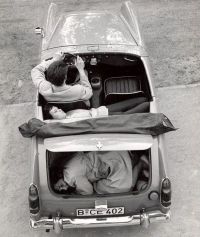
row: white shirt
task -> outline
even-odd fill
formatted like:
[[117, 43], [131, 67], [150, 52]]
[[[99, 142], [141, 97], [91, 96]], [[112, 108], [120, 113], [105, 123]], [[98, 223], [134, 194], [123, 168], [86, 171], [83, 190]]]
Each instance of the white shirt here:
[[73, 85], [67, 85], [65, 84], [62, 86], [57, 87], [46, 80], [45, 76], [45, 72], [49, 66], [49, 65], [55, 61], [55, 59], [52, 59], [47, 61], [43, 61], [38, 65], [32, 69], [31, 74], [33, 83], [38, 90], [39, 90], [39, 93], [43, 95], [47, 101], [69, 101], [84, 100], [86, 101], [90, 99], [92, 95], [92, 89], [87, 77], [85, 73], [80, 73], [80, 80], [77, 84]]

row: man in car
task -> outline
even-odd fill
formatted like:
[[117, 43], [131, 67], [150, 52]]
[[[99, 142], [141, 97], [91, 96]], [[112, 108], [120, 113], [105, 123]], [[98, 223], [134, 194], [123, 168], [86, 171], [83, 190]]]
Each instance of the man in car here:
[[64, 61], [63, 62], [64, 56], [63, 54], [58, 54], [50, 60], [45, 61], [44, 59], [40, 64], [33, 68], [31, 72], [32, 80], [34, 84], [38, 89], [40, 94], [44, 96], [47, 101], [69, 101], [83, 100], [87, 102], [92, 96], [92, 89], [85, 71], [84, 68], [84, 63], [81, 57], [77, 56], [75, 60], [75, 65], [79, 73], [80, 80], [75, 84], [73, 85], [69, 85], [67, 75], [68, 67]]

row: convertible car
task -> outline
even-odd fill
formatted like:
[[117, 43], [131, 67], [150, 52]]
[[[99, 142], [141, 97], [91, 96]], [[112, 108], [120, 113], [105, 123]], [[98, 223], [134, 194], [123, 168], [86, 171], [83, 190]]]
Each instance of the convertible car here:
[[[31, 183], [29, 189], [29, 200], [30, 224], [33, 229], [53, 230], [58, 234], [63, 230], [69, 228], [98, 227], [133, 225], [140, 225], [146, 227], [151, 223], [170, 219], [171, 191], [171, 183], [166, 170], [166, 156], [164, 140], [164, 134], [160, 133], [154, 134], [147, 127], [144, 134], [143, 127], [145, 123], [139, 121], [144, 118], [137, 114], [137, 123], [141, 123], [140, 129], [141, 133], [136, 129], [132, 131], [132, 124], [135, 120], [133, 115], [114, 115], [99, 119], [92, 118], [88, 121], [80, 118], [68, 122], [75, 124], [77, 128], [71, 127], [71, 133], [63, 134], [61, 128], [59, 133], [45, 137], [37, 136], [32, 136], [32, 149], [31, 160], [32, 164]], [[73, 12], [62, 12], [58, 11], [56, 4], [51, 4], [48, 11], [47, 22], [45, 28], [37, 27], [34, 32], [41, 35], [42, 42], [41, 61], [50, 59], [58, 52], [64, 53], [66, 62], [69, 66], [68, 76], [73, 81], [77, 72], [73, 64], [74, 58], [78, 55], [83, 59], [94, 94], [90, 100], [90, 108], [96, 108], [132, 99], [144, 98], [147, 103], [144, 112], [145, 116], [158, 114], [157, 101], [149, 64], [149, 59], [141, 35], [136, 15], [131, 2], [124, 2], [119, 12], [103, 11]], [[59, 191], [55, 189], [55, 183], [61, 172], [62, 164], [75, 152], [104, 152], [107, 151], [127, 151], [139, 160], [145, 156], [142, 167], [133, 186], [128, 192], [99, 194], [95, 192], [91, 195], [80, 195], [74, 190], [63, 190]], [[78, 108], [86, 109], [83, 101], [63, 102], [55, 101], [47, 102], [43, 96], [37, 93], [36, 118], [49, 125], [52, 132], [53, 121], [46, 112], [45, 108], [47, 104], [59, 107], [66, 112]], [[92, 132], [88, 132], [87, 126], [92, 126]], [[165, 126], [164, 120], [158, 127]], [[66, 125], [68, 121], [61, 121]], [[101, 124], [109, 124], [105, 127]]]

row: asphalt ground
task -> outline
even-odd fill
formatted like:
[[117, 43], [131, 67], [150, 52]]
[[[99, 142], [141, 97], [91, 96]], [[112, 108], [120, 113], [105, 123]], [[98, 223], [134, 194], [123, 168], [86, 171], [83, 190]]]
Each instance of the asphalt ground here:
[[[200, 113], [199, 109], [200, 99], [199, 73], [200, 65], [199, 37], [200, 7], [200, 1], [174, 0], [134, 0], [134, 4], [137, 10], [146, 44], [149, 52], [155, 84], [158, 89], [158, 94], [161, 109], [179, 129], [166, 135], [166, 142], [168, 153], [168, 159], [169, 173], [172, 180], [173, 190], [172, 213], [172, 219], [170, 223], [153, 224], [146, 230], [136, 227], [120, 227], [110, 228], [69, 230], [63, 233], [62, 236], [143, 236], [198, 237], [200, 233], [200, 225], [199, 216], [200, 212], [199, 201], [200, 192], [199, 185], [200, 176], [199, 161]], [[47, 234], [39, 231], [34, 232], [29, 229], [28, 222], [29, 218], [27, 198], [29, 182], [30, 162], [30, 141], [21, 137], [16, 128], [33, 116], [35, 93], [30, 77], [30, 70], [39, 60], [39, 49], [40, 39], [34, 35], [34, 28], [42, 23], [48, 4], [48, 0], [0, 0], [0, 111], [0, 194], [0, 213], [1, 219], [0, 236], [12, 237], [43, 236], [55, 236], [51, 233]], [[61, 6], [65, 5], [67, 11], [95, 9], [118, 9], [122, 0], [95, 0], [91, 1], [81, 0], [55, 1]]]

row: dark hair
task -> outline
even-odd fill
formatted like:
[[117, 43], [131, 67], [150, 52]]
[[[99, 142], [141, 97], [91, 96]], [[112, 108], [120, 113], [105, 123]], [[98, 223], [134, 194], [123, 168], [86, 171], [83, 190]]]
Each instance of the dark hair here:
[[61, 86], [66, 78], [67, 73], [68, 69], [68, 66], [62, 61], [64, 60], [58, 60], [60, 61], [56, 61], [51, 64], [50, 65], [48, 68], [46, 72], [47, 81], [48, 81], [54, 85], [57, 86]]

